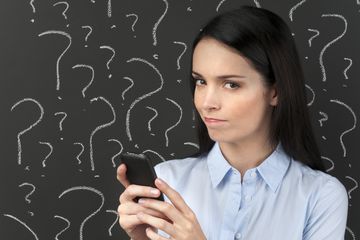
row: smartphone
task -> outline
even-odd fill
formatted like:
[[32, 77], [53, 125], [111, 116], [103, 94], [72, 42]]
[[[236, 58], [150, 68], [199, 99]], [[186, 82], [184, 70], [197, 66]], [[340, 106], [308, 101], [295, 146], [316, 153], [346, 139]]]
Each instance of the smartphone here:
[[[125, 164], [127, 168], [126, 174], [127, 178], [131, 184], [141, 185], [156, 188], [154, 182], [157, 177], [154, 168], [152, 167], [150, 159], [144, 154], [128, 153], [130, 152], [121, 154], [121, 162]], [[164, 201], [164, 197], [163, 197], [162, 192], [157, 199], [163, 201]], [[136, 202], [139, 199], [135, 199]]]

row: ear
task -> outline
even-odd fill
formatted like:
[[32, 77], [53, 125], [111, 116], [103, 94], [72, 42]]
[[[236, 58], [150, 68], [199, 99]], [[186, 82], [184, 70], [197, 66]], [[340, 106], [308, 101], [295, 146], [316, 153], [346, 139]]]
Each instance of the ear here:
[[270, 88], [270, 92], [269, 99], [270, 97], [269, 102], [269, 104], [272, 106], [276, 106], [278, 103], [278, 97], [276, 85], [275, 84]]

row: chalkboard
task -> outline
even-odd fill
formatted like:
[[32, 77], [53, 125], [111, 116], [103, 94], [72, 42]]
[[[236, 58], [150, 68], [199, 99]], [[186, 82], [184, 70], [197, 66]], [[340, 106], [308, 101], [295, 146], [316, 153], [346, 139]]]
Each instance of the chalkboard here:
[[1, 154], [0, 169], [0, 239], [129, 239], [118, 225], [117, 209], [119, 196], [123, 190], [116, 178], [116, 168], [119, 163], [119, 153], [127, 151], [145, 152], [151, 156], [155, 164], [169, 159], [185, 157], [196, 152], [198, 147], [195, 132], [194, 110], [188, 83], [192, 40], [206, 21], [217, 13], [236, 8], [243, 4], [266, 8], [279, 14], [289, 24], [298, 47], [305, 72], [308, 103], [316, 135], [328, 173], [338, 178], [347, 189], [349, 198], [349, 213], [346, 234], [346, 240], [354, 240], [360, 237], [360, 198], [358, 184], [360, 165], [359, 131], [357, 127], [357, 116], [360, 112], [359, 96], [360, 56], [360, 2], [355, 0], [320, 0], [316, 1], [296, 0], [269, 1], [201, 0], [155, 0], [151, 1], [129, 0], [113, 1], [95, 0], [51, 1], [29, 0], [25, 1], [1, 0], [0, 5], [1, 54], [0, 67]]

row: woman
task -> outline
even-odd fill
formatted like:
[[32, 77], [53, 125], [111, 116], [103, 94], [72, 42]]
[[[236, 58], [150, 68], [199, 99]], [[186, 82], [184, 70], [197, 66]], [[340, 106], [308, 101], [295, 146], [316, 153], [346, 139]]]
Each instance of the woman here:
[[[287, 240], [292, 239], [333, 240], [343, 239], [346, 226], [348, 201], [346, 189], [337, 179], [325, 173], [313, 134], [306, 102], [305, 85], [298, 55], [288, 26], [275, 14], [267, 10], [249, 7], [242, 8], [224, 13], [211, 20], [198, 35], [193, 44], [192, 67], [192, 87], [194, 102], [198, 115], [199, 153], [189, 158], [164, 162], [155, 167], [159, 179], [155, 181], [157, 189], [142, 186], [130, 185], [125, 176], [127, 166], [119, 165], [117, 178], [126, 188], [120, 197], [119, 213], [121, 226], [133, 240], [148, 239], [236, 239], [257, 240], [262, 239]], [[160, 191], [167, 197], [165, 202], [149, 199], [160, 195]], [[142, 197], [138, 202], [132, 201], [137, 197]]]

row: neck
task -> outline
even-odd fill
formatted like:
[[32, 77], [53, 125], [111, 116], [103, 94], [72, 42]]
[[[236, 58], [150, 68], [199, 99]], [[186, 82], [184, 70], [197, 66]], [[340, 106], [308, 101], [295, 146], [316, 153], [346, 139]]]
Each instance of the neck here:
[[253, 141], [251, 142], [232, 143], [222, 142], [219, 143], [221, 151], [225, 158], [229, 163], [233, 167], [237, 169], [241, 174], [242, 179], [247, 170], [258, 166], [273, 152], [276, 146], [272, 146], [268, 141]]

